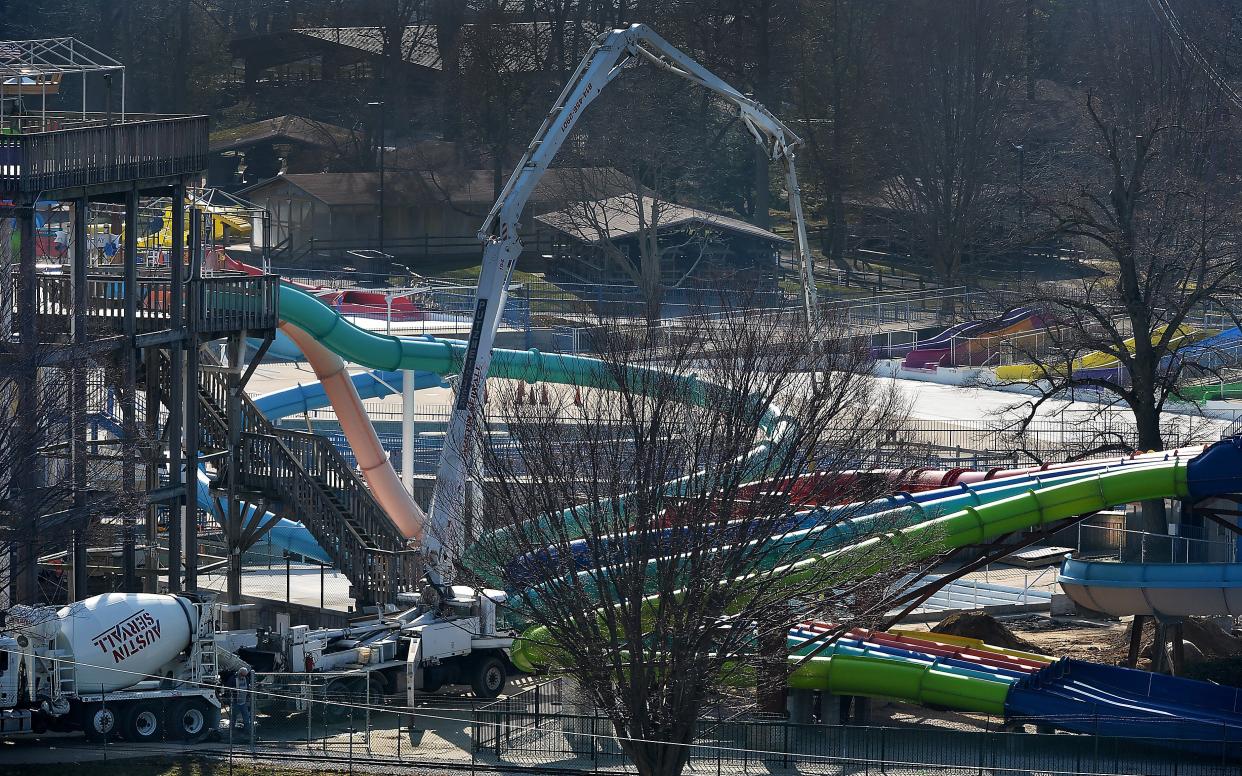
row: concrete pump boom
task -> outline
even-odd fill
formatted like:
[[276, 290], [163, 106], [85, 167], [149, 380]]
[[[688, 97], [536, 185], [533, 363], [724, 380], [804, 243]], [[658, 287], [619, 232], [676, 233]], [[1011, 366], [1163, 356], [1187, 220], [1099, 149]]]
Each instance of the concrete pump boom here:
[[465, 539], [460, 535], [468, 475], [473, 457], [473, 434], [495, 338], [514, 267], [522, 249], [519, 234], [519, 219], [538, 183], [588, 105], [630, 64], [644, 60], [704, 87], [736, 107], [744, 125], [771, 160], [784, 162], [806, 324], [813, 329], [817, 323], [817, 299], [795, 164], [795, 150], [802, 140], [758, 102], [737, 91], [644, 25], [637, 25], [599, 35], [591, 46], [515, 168], [479, 231], [484, 251], [474, 313], [456, 397], [439, 462], [427, 527], [423, 536], [423, 554], [429, 579], [438, 586], [451, 581], [452, 567]]

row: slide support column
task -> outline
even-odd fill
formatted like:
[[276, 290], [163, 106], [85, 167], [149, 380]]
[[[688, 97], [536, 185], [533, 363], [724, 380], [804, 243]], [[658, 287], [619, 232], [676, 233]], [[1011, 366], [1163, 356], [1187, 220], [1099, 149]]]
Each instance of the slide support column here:
[[402, 479], [408, 492], [413, 496], [414, 492], [414, 432], [416, 401], [415, 396], [415, 372], [411, 370], [402, 370]]

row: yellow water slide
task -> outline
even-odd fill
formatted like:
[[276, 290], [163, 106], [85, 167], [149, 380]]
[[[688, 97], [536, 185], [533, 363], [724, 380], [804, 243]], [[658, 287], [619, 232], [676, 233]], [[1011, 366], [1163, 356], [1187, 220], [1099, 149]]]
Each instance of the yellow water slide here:
[[[995, 372], [997, 379], [1008, 382], [1031, 382], [1041, 379], [1045, 376], [1045, 370], [1034, 364], [1015, 364], [995, 368]], [[1096, 351], [1072, 360], [1071, 372], [1092, 369], [1103, 369], [1119, 366], [1119, 361], [1114, 355], [1101, 351]], [[1190, 326], [1181, 326], [1170, 342], [1170, 348], [1175, 348], [1192, 343], [1208, 334]], [[1151, 337], [1152, 345], [1156, 344], [1169, 327], [1161, 326], [1154, 331]], [[1062, 365], [1049, 364], [1047, 370], [1059, 375], [1063, 374]], [[1134, 351], [1135, 337], [1123, 342], [1129, 353]]]

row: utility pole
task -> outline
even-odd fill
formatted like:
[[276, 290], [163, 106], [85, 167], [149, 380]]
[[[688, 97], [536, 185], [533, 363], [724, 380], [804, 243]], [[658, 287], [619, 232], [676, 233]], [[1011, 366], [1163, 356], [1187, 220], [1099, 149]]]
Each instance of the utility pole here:
[[377, 218], [378, 248], [381, 260], [385, 257], [385, 225], [384, 221], [385, 197], [385, 103], [381, 101], [368, 103], [368, 106], [375, 107], [378, 114], [377, 130], [378, 140], [378, 214]]
[[1018, 189], [1017, 193], [1019, 222], [1024, 226], [1026, 219], [1024, 197], [1025, 174], [1024, 163], [1024, 144], [1010, 143], [1017, 155], [1018, 165]]

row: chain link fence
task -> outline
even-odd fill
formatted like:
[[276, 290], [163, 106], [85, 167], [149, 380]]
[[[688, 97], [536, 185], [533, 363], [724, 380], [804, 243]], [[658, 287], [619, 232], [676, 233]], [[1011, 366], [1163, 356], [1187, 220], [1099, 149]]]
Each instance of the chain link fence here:
[[[50, 742], [68, 759], [108, 760], [133, 757], [197, 755], [237, 761], [314, 763], [348, 773], [415, 767], [441, 772], [578, 774], [635, 772], [610, 721], [587, 706], [568, 680], [531, 683], [505, 698], [485, 704], [460, 695], [424, 696], [412, 707], [401, 689], [348, 672], [335, 673], [258, 675], [251, 715], [243, 712], [234, 691], [224, 692], [225, 709], [219, 731], [195, 742], [175, 741], [171, 735], [140, 743], [113, 737], [95, 742], [59, 737]], [[1242, 758], [1242, 747], [1204, 723], [1170, 722], [1169, 739], [1178, 738], [1177, 751], [1152, 741], [1050, 732], [1030, 725], [1004, 725], [995, 719], [962, 719], [982, 730], [923, 725], [906, 727], [803, 723], [726, 714], [721, 710], [700, 720], [686, 770], [687, 774], [887, 774], [891, 776], [934, 774], [1083, 776], [1133, 774], [1156, 776], [1237, 776]], [[28, 741], [29, 762], [49, 762], [43, 741]], [[20, 750], [10, 746], [0, 758], [0, 770], [19, 761]], [[842, 699], [824, 694], [814, 708], [823, 708]]]

